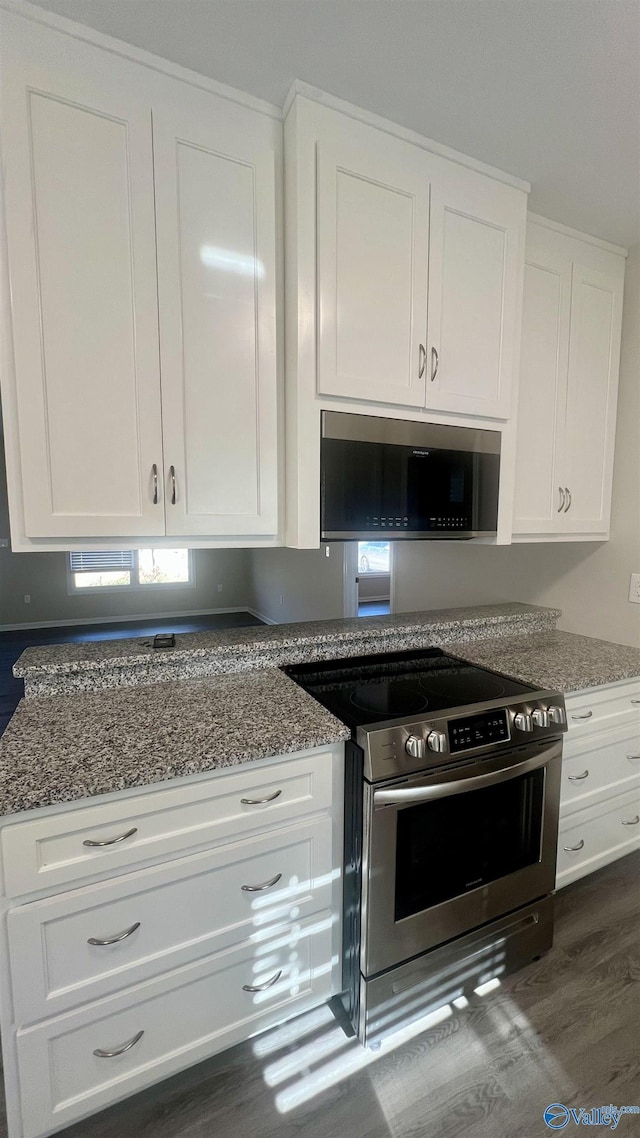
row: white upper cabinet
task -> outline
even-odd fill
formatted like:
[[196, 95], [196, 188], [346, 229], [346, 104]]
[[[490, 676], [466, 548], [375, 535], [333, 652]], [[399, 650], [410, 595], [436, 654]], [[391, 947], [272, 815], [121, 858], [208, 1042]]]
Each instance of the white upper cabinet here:
[[50, 28], [1, 12], [1, 132], [6, 183], [5, 210], [14, 358], [2, 373], [13, 549], [60, 548], [152, 537], [248, 544], [278, 540], [278, 368], [276, 235], [280, 236], [281, 125], [277, 117], [173, 78]]
[[426, 408], [494, 418], [509, 418], [517, 363], [517, 350], [526, 201], [525, 195], [484, 175], [441, 161], [433, 177], [431, 193], [429, 263], [428, 348]]
[[167, 535], [219, 535], [276, 534], [278, 529], [277, 490], [276, 169], [280, 160], [281, 126], [270, 118], [167, 79], [166, 100], [154, 104], [153, 127], [157, 222], [159, 306]]
[[624, 271], [624, 251], [535, 219], [529, 222], [527, 238], [517, 442], [514, 534], [529, 539], [602, 540], [608, 536], [614, 451]]
[[319, 317], [318, 394], [415, 407], [424, 407], [429, 223], [429, 167], [426, 155], [407, 143], [353, 122], [348, 130], [337, 129], [332, 136], [319, 139], [317, 158], [317, 256]]
[[500, 419], [509, 418], [517, 351], [527, 196], [522, 191], [442, 158], [379, 129], [335, 112], [320, 118], [316, 138], [317, 311], [318, 315], [317, 391], [318, 396]]
[[134, 66], [92, 47], [2, 13], [2, 134], [8, 255], [16, 376], [17, 431], [5, 406], [7, 449], [19, 448], [25, 534], [30, 537], [137, 535], [163, 534], [162, 459], [150, 102], [141, 97]]

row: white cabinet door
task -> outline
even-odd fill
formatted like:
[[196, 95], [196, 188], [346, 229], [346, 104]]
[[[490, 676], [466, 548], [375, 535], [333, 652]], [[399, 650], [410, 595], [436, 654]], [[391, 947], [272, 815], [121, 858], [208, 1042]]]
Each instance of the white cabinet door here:
[[531, 539], [544, 535], [550, 539], [603, 538], [608, 535], [613, 469], [624, 270], [624, 257], [612, 247], [552, 228], [536, 217], [528, 226], [523, 312], [513, 533]]
[[426, 404], [429, 409], [500, 418], [508, 418], [517, 367], [516, 353], [526, 212], [526, 194], [472, 171], [443, 162], [432, 181], [429, 262], [429, 350]]
[[564, 518], [566, 532], [608, 533], [615, 437], [622, 298], [622, 286], [619, 278], [573, 263], [571, 321], [564, 456], [568, 503]]
[[317, 384], [319, 394], [411, 407], [424, 407], [429, 211], [429, 158], [421, 150], [375, 129], [349, 121], [335, 126], [335, 133], [319, 138], [317, 153], [317, 254], [319, 331]]
[[[151, 122], [151, 107], [138, 86], [137, 69], [120, 58], [3, 12], [1, 57], [2, 135], [8, 251], [14, 343], [19, 446], [26, 535], [33, 538], [161, 535], [164, 531]], [[154, 469], [158, 476], [158, 494], [154, 494]]]
[[571, 285], [571, 262], [563, 258], [537, 257], [533, 248], [528, 254], [525, 268], [518, 423], [516, 450], [515, 518], [514, 532], [553, 533], [563, 529], [565, 496], [562, 485], [564, 471], [560, 462], [565, 425], [565, 411], [569, 340]]
[[153, 115], [164, 450], [165, 458], [167, 535], [275, 535], [278, 529], [277, 484], [276, 188], [281, 126], [274, 119], [168, 79]]

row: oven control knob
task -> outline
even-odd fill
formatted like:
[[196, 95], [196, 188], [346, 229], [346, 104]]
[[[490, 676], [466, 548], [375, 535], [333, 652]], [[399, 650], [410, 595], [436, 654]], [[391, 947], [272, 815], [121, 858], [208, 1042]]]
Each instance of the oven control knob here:
[[410, 735], [405, 744], [405, 750], [413, 759], [420, 759], [424, 758], [425, 748], [424, 738], [413, 735]]
[[565, 707], [557, 706], [548, 706], [547, 711], [549, 721], [554, 724], [565, 725], [567, 721]]
[[549, 714], [547, 709], [535, 709], [532, 713], [532, 719], [535, 727], [544, 728], [548, 728], [549, 724]]
[[448, 750], [446, 733], [438, 731], [431, 731], [427, 738], [427, 745], [431, 751], [442, 753]]
[[524, 732], [533, 732], [533, 722], [531, 714], [521, 713], [517, 713], [514, 719], [514, 724], [517, 729]]

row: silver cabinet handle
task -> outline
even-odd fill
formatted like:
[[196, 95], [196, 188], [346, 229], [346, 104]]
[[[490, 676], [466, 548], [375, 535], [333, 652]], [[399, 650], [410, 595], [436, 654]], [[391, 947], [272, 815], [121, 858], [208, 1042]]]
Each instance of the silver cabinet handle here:
[[266, 990], [273, 986], [280, 978], [282, 974], [282, 970], [279, 970], [271, 979], [262, 984], [253, 986], [251, 985], [243, 985], [243, 991], [253, 993], [261, 992]]
[[277, 884], [282, 879], [282, 874], [278, 873], [270, 880], [258, 885], [250, 885], [246, 884], [241, 886], [241, 890], [251, 893], [267, 890]]
[[154, 505], [158, 503], [158, 468], [156, 462], [152, 466], [153, 488], [153, 496], [152, 500]]
[[83, 841], [83, 846], [99, 848], [109, 846], [122, 842], [134, 835], [137, 831], [137, 827], [134, 827], [126, 832], [114, 838], [105, 840], [93, 840], [87, 839]]
[[584, 846], [584, 840], [580, 840], [580, 841], [577, 845], [569, 847], [563, 847], [565, 852], [577, 852], [581, 850]]
[[567, 513], [571, 506], [572, 498], [571, 493], [569, 489], [565, 487], [565, 492], [568, 500], [564, 512]]
[[419, 344], [419, 367], [418, 378], [421, 379], [424, 375], [426, 364], [426, 350], [423, 344]]
[[582, 775], [569, 775], [568, 778], [571, 781], [577, 781], [582, 780], [587, 778], [590, 772], [587, 768]]
[[562, 487], [559, 487], [560, 503], [557, 512], [560, 513], [562, 512], [565, 504], [565, 493]]
[[640, 815], [636, 815], [636, 817], [632, 820], [622, 820], [622, 825], [629, 826], [635, 825], [640, 823]]
[[112, 1058], [124, 1054], [136, 1045], [140, 1040], [144, 1034], [144, 1030], [141, 1030], [124, 1044], [117, 1048], [111, 1050], [95, 1049], [93, 1052], [94, 1056], [101, 1058]]
[[133, 934], [140, 926], [140, 922], [137, 922], [121, 933], [105, 939], [96, 938], [92, 937], [88, 939], [87, 943], [95, 946], [109, 946], [123, 941]]
[[175, 468], [172, 464], [170, 467], [171, 491], [171, 504], [174, 505], [176, 504], [176, 481]]
[[628, 761], [640, 761], [640, 754], [630, 754], [626, 756]]
[[282, 794], [282, 790], [280, 788], [271, 795], [258, 799], [251, 799], [243, 798], [240, 800], [242, 805], [259, 805], [272, 802]]
[[640, 699], [631, 699], [631, 704], [635, 705], [639, 705], [640, 703]]
[[585, 720], [590, 718], [594, 715], [592, 710], [582, 714], [572, 714], [571, 718], [575, 720]]
[[437, 349], [433, 345], [431, 351], [432, 361], [432, 365], [431, 374], [430, 378], [431, 382], [435, 381], [437, 374], [439, 366], [439, 355]]

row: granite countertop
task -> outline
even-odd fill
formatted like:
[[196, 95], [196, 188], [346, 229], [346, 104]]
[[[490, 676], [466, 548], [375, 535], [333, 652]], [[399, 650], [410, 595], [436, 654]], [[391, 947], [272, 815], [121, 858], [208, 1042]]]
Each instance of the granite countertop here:
[[640, 676], [640, 649], [579, 635], [558, 631], [549, 631], [517, 636], [451, 644], [451, 652], [473, 663], [490, 668], [542, 689], [560, 691], [565, 693], [578, 691]]
[[444, 643], [554, 629], [560, 610], [511, 602], [506, 604], [445, 609], [367, 618], [342, 619], [229, 629], [177, 635], [174, 649], [155, 650], [149, 637], [28, 648], [14, 665], [14, 675], [24, 678], [27, 697], [189, 678], [344, 656], [427, 647]]
[[351, 735], [347, 728], [277, 668], [260, 671], [123, 689], [22, 700], [0, 742], [0, 816], [171, 779], [342, 741]]

